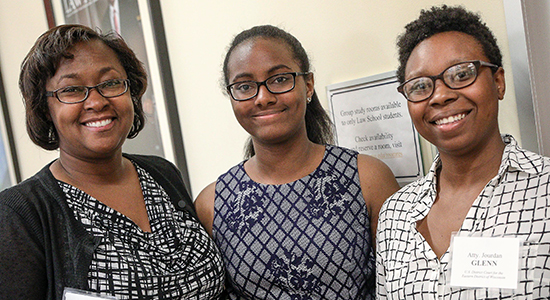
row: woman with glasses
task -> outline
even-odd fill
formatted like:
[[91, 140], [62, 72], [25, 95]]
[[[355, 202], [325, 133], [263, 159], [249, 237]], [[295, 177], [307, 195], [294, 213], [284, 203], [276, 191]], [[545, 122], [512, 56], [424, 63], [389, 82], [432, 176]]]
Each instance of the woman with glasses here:
[[422, 11], [418, 19], [408, 24], [398, 40], [399, 60], [398, 79], [401, 83], [398, 89], [408, 101], [408, 108], [415, 127], [422, 136], [437, 147], [439, 153], [425, 177], [401, 189], [386, 201], [380, 213], [377, 240], [377, 295], [382, 299], [550, 299], [550, 159], [520, 148], [512, 136], [500, 134], [498, 119], [499, 101], [503, 99], [505, 91], [505, 80], [501, 53], [492, 33], [479, 16], [460, 7], [441, 6]]
[[174, 165], [159, 157], [123, 154], [122, 147], [126, 138], [134, 138], [145, 125], [141, 99], [147, 85], [146, 73], [141, 63], [120, 37], [113, 34], [103, 35], [81, 25], [63, 25], [49, 30], [38, 39], [22, 63], [19, 84], [25, 101], [27, 130], [34, 143], [47, 150], [59, 150], [59, 157], [29, 179], [0, 193], [0, 299], [75, 299], [69, 295], [82, 292], [117, 299], [217, 299], [223, 291], [224, 271], [221, 257], [213, 242], [199, 222], [179, 172]]
[[244, 161], [229, 170], [201, 192], [195, 203], [200, 219], [212, 235], [222, 254], [227, 271], [229, 295], [233, 299], [374, 299], [374, 238], [379, 208], [384, 200], [398, 188], [395, 178], [387, 166], [374, 158], [346, 149], [330, 145], [332, 138], [332, 125], [314, 90], [314, 79], [305, 50], [294, 36], [276, 27], [267, 25], [254, 27], [237, 35], [230, 46], [223, 65], [224, 81], [237, 120], [250, 135]]

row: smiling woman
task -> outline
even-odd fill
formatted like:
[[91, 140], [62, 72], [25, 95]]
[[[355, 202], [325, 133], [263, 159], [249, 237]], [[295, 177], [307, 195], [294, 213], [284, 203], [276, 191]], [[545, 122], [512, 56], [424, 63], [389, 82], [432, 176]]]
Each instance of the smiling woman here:
[[[382, 299], [417, 299], [430, 298], [437, 294], [440, 299], [549, 299], [550, 295], [550, 246], [550, 198], [548, 192], [550, 181], [550, 159], [520, 148], [512, 136], [500, 133], [498, 118], [499, 105], [505, 94], [505, 79], [500, 50], [492, 33], [478, 15], [460, 7], [443, 6], [421, 11], [418, 19], [408, 24], [398, 40], [399, 58], [398, 79], [402, 83], [399, 88], [407, 100], [409, 112], [415, 127], [422, 136], [437, 147], [438, 153], [427, 175], [403, 188], [389, 198], [381, 209], [378, 233], [377, 263], [378, 297]], [[497, 263], [493, 260], [462, 260], [459, 239], [465, 243], [469, 252], [484, 251], [501, 255], [503, 247], [516, 255], [506, 256], [502, 265], [513, 266], [510, 273], [500, 269], [493, 274], [492, 269]], [[460, 279], [472, 274], [486, 274], [468, 282]], [[504, 247], [499, 243], [510, 242], [509, 246]], [[466, 272], [458, 271], [467, 264]]]
[[133, 52], [117, 34], [102, 35], [82, 25], [63, 25], [51, 29], [39, 37], [23, 62], [20, 77], [20, 87], [25, 101], [27, 129], [32, 141], [47, 150], [59, 149], [59, 157], [26, 181], [0, 193], [0, 299], [61, 299], [68, 288], [84, 290], [102, 296], [114, 296], [120, 299], [144, 298], [175, 299], [217, 299], [223, 296], [224, 271], [221, 258], [213, 242], [199, 222], [179, 171], [173, 164], [159, 157], [127, 154], [121, 151], [126, 138], [133, 138], [143, 129], [144, 119], [141, 98], [147, 86], [146, 71]]
[[[69, 50], [70, 58], [62, 58], [54, 76], [46, 82], [46, 90], [58, 92], [46, 93], [48, 100], [48, 110], [59, 141], [60, 159], [53, 163], [54, 176], [63, 178], [65, 182], [71, 182], [72, 176], [70, 169], [75, 168], [66, 162], [75, 159], [94, 159], [106, 155], [111, 156], [120, 151], [123, 143], [128, 135], [133, 124], [134, 114], [134, 107], [130, 93], [124, 92], [128, 90], [125, 85], [127, 73], [113, 50], [100, 40], [93, 40], [86, 43], [78, 43]], [[108, 84], [118, 86], [119, 91], [107, 97], [103, 91], [110, 91], [104, 87]], [[77, 172], [79, 167], [71, 172]], [[86, 86], [94, 86], [93, 89]]]
[[374, 299], [374, 249], [373, 245], [379, 207], [384, 200], [399, 187], [388, 167], [375, 158], [332, 145], [332, 125], [317, 96], [314, 87], [314, 76], [310, 71], [309, 60], [298, 39], [276, 27], [267, 25], [254, 27], [237, 35], [231, 45], [224, 61], [224, 79], [236, 119], [251, 136], [244, 161], [229, 170], [201, 192], [195, 203], [199, 217], [221, 250], [227, 270], [229, 295], [234, 299]]

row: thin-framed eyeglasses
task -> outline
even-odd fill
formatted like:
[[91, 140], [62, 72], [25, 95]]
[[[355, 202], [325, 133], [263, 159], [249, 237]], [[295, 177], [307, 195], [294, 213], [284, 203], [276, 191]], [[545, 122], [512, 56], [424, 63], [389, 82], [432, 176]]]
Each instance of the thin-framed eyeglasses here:
[[404, 95], [407, 100], [411, 102], [420, 102], [429, 98], [433, 95], [435, 88], [435, 83], [437, 79], [441, 79], [446, 86], [451, 89], [461, 89], [471, 85], [475, 82], [478, 76], [481, 66], [485, 66], [490, 67], [493, 73], [498, 70], [499, 66], [486, 62], [478, 60], [474, 61], [467, 61], [458, 63], [451, 66], [446, 69], [438, 75], [434, 76], [421, 76], [410, 79], [398, 86], [397, 90]]
[[265, 85], [268, 91], [273, 94], [280, 94], [288, 92], [294, 89], [295, 86], [296, 76], [301, 76], [310, 74], [310, 72], [287, 72], [274, 75], [269, 77], [265, 80], [260, 82], [254, 81], [244, 81], [236, 82], [226, 86], [227, 91], [235, 101], [245, 101], [253, 98], [257, 96], [259, 89], [262, 85]]
[[83, 102], [88, 98], [90, 90], [95, 88], [99, 93], [102, 96], [106, 98], [111, 98], [123, 95], [128, 91], [129, 79], [112, 79], [100, 83], [94, 86], [69, 86], [60, 88], [53, 91], [47, 91], [45, 94], [46, 97], [56, 97], [61, 103], [72, 104]]

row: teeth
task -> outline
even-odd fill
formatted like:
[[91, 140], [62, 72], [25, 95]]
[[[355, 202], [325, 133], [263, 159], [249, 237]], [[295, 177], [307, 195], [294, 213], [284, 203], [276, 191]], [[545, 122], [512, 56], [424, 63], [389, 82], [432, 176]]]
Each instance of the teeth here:
[[92, 122], [89, 122], [85, 124], [86, 126], [93, 127], [100, 127], [105, 126], [111, 123], [112, 121], [112, 119], [106, 119], [104, 120]]
[[446, 118], [440, 119], [435, 121], [436, 125], [443, 125], [455, 122], [463, 119], [466, 115], [467, 114], [457, 114], [459, 115], [451, 116]]

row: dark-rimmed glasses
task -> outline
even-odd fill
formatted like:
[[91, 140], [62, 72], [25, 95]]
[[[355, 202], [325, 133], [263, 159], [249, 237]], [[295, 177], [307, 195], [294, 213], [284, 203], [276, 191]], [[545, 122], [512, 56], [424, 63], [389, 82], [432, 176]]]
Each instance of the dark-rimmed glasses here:
[[420, 102], [429, 98], [433, 95], [435, 87], [435, 81], [440, 78], [446, 86], [451, 89], [459, 89], [467, 87], [474, 83], [477, 78], [481, 66], [486, 66], [491, 68], [493, 72], [496, 72], [499, 66], [486, 62], [477, 60], [475, 61], [467, 61], [458, 63], [451, 66], [446, 69], [438, 75], [434, 76], [422, 76], [413, 78], [406, 81], [399, 86], [397, 90], [404, 95], [407, 100], [411, 102]]
[[235, 101], [243, 101], [251, 99], [257, 96], [260, 86], [265, 85], [268, 91], [273, 94], [282, 94], [291, 91], [295, 86], [295, 82], [296, 76], [301, 76], [310, 74], [310, 72], [287, 72], [274, 75], [261, 82], [253, 81], [246, 81], [236, 82], [229, 85], [226, 88], [228, 92]]
[[88, 98], [90, 90], [95, 88], [99, 93], [102, 96], [106, 98], [111, 98], [119, 96], [127, 92], [128, 91], [129, 79], [112, 79], [100, 83], [94, 86], [72, 86], [64, 87], [51, 91], [47, 91], [45, 94], [46, 97], [56, 97], [61, 103], [72, 104], [83, 102]]

